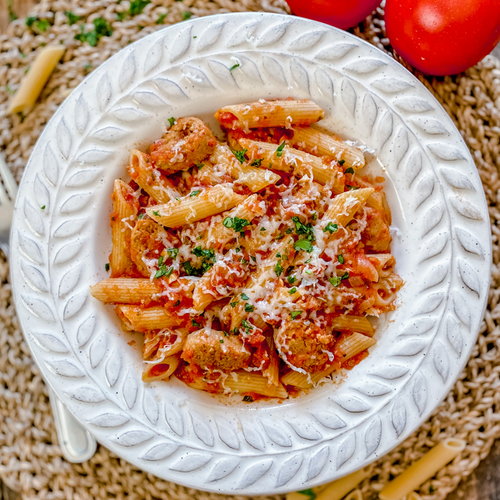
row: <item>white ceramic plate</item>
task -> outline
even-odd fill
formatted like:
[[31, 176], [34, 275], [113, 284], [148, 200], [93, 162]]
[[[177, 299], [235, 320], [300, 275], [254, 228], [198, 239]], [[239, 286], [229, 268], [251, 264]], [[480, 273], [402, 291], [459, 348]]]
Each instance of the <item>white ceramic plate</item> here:
[[[344, 32], [303, 19], [259, 13], [207, 17], [169, 27], [130, 45], [95, 71], [71, 95], [47, 125], [28, 163], [17, 201], [12, 238], [12, 275], [17, 308], [27, 340], [42, 371], [61, 399], [101, 443], [140, 468], [168, 480], [210, 491], [259, 495], [301, 489], [336, 479], [378, 458], [411, 434], [428, 416], [451, 387], [465, 363], [474, 344], [487, 297], [491, 255], [489, 219], [482, 186], [471, 157], [453, 123], [431, 94], [405, 69], [377, 49]], [[122, 333], [111, 306], [104, 306], [89, 296], [89, 285], [108, 276], [104, 269], [111, 247], [109, 220], [113, 179], [124, 175], [129, 149], [148, 145], [163, 133], [169, 116], [199, 115], [214, 126], [213, 111], [226, 104], [288, 96], [312, 99], [327, 111], [326, 126], [348, 138], [372, 147], [386, 169], [386, 187], [396, 228], [393, 245], [398, 271], [406, 283], [400, 294], [400, 306], [377, 332], [378, 343], [368, 358], [348, 374], [339, 386], [325, 385], [307, 395], [281, 403], [231, 403], [191, 389], [178, 381], [145, 385], [141, 380], [140, 338], [135, 346], [129, 346], [130, 336]], [[237, 58], [242, 66], [230, 72]]]

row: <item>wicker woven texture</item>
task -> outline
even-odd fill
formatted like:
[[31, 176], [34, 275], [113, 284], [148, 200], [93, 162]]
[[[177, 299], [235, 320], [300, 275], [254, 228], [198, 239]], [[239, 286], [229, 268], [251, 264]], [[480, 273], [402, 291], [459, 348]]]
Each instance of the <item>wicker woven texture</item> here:
[[[465, 439], [468, 444], [463, 454], [420, 489], [423, 500], [441, 500], [456, 487], [460, 480], [471, 473], [488, 453], [495, 439], [500, 437], [500, 338], [500, 248], [498, 244], [500, 208], [500, 61], [488, 56], [483, 62], [457, 77], [429, 78], [415, 74], [435, 95], [456, 123], [472, 153], [481, 176], [490, 209], [493, 243], [493, 271], [488, 307], [478, 340], [469, 362], [452, 391], [428, 421], [399, 447], [374, 464], [372, 477], [364, 482], [362, 487], [365, 500], [372, 499], [392, 476], [399, 473], [441, 439], [453, 436]], [[199, 16], [225, 12], [255, 10], [285, 13], [288, 8], [283, 0], [152, 0], [141, 14], [118, 21], [116, 14], [129, 11], [129, 3], [109, 0], [47, 0], [41, 2], [34, 13], [49, 20], [52, 26], [38, 35], [21, 20], [12, 23], [6, 35], [0, 36], [0, 147], [18, 182], [32, 149], [43, 127], [60, 104], [88, 73], [127, 44], [169, 24], [181, 21], [187, 12]], [[188, 489], [145, 474], [101, 447], [89, 462], [75, 466], [64, 460], [59, 449], [46, 389], [22, 336], [11, 298], [8, 264], [0, 256], [0, 476], [11, 487], [22, 492], [24, 498], [63, 499], [67, 500], [120, 498], [141, 499], [210, 500], [232, 498]], [[56, 69], [35, 109], [24, 118], [6, 116], [7, 102], [42, 45], [61, 40], [67, 47], [63, 61]], [[101, 38], [97, 48], [73, 40], [79, 29], [78, 25], [69, 26], [65, 11], [71, 11], [91, 23], [95, 17], [104, 16], [113, 26], [113, 36]], [[367, 19], [354, 33], [392, 54], [384, 29], [383, 11], [379, 10], [376, 15]]]

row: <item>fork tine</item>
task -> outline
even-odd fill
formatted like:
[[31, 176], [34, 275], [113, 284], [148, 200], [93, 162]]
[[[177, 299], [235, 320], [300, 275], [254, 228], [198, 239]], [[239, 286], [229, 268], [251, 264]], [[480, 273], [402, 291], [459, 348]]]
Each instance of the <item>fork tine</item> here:
[[2, 180], [6, 190], [5, 196], [8, 194], [12, 201], [15, 201], [18, 189], [17, 184], [13, 176], [5, 162], [2, 156], [0, 154], [0, 176]]

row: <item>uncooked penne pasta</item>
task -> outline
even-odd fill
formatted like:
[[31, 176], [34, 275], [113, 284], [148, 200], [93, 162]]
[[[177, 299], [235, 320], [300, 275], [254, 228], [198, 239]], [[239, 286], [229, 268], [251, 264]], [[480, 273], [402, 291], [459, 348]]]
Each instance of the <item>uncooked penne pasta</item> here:
[[463, 451], [466, 444], [464, 440], [453, 438], [449, 438], [444, 440], [437, 445], [415, 462], [402, 473], [390, 482], [380, 491], [379, 496], [380, 500], [402, 500], [407, 494], [421, 486], [424, 482], [431, 478], [441, 469]]
[[412, 493], [411, 491], [407, 497], [407, 500], [422, 500], [421, 496], [414, 491]]
[[110, 278], [99, 282], [90, 289], [92, 296], [105, 303], [114, 303], [137, 304], [146, 305], [152, 301], [155, 294], [161, 293], [161, 289], [158, 284], [147, 279], [133, 278]]
[[374, 328], [366, 317], [362, 316], [345, 315], [341, 315], [334, 318], [331, 325], [334, 331], [335, 330], [357, 332], [370, 336], [370, 337], [374, 335]]
[[365, 479], [370, 476], [370, 471], [369, 467], [361, 469], [328, 484], [316, 495], [316, 500], [342, 500], [344, 496], [353, 490]]
[[348, 191], [340, 194], [333, 198], [330, 202], [330, 204], [322, 219], [345, 227], [352, 219], [357, 211], [365, 204], [367, 200], [374, 191], [374, 188], [363, 188], [361, 189]]
[[62, 56], [65, 51], [65, 47], [61, 45], [49, 45], [42, 49], [31, 66], [27, 74], [23, 79], [20, 87], [13, 98], [8, 109], [8, 114], [21, 112], [25, 113], [33, 107], [44, 87]]
[[169, 328], [177, 326], [183, 321], [173, 315], [163, 307], [157, 307], [145, 308], [133, 305], [125, 305], [121, 304], [116, 306], [116, 311], [121, 320], [123, 321], [129, 330], [134, 330], [140, 332], [144, 332], [148, 330], [160, 330], [165, 328]]
[[154, 169], [151, 163], [150, 156], [134, 148], [131, 152], [127, 169], [132, 179], [155, 200], [159, 203], [168, 203], [172, 199], [179, 196], [172, 184], [162, 177], [160, 171]]
[[113, 205], [113, 213], [111, 217], [112, 241], [112, 251], [110, 258], [111, 277], [116, 277], [130, 273], [134, 266], [130, 256], [130, 244], [132, 225], [135, 221], [138, 211], [138, 204], [133, 199], [134, 190], [122, 181], [117, 179], [114, 184], [114, 191], [112, 195]]
[[268, 101], [260, 100], [260, 101], [244, 104], [227, 106], [220, 109], [216, 112], [215, 117], [225, 128], [247, 130], [252, 128], [269, 127], [286, 127], [306, 125], [316, 122], [324, 117], [324, 111], [312, 101], [308, 100], [284, 100]]
[[343, 161], [343, 166], [346, 168], [360, 169], [365, 165], [365, 159], [362, 151], [346, 144], [342, 141], [334, 137], [312, 127], [294, 127], [294, 135], [290, 140], [290, 144], [312, 154], [319, 156], [329, 156], [334, 158], [338, 161]]
[[281, 382], [286, 386], [292, 386], [297, 387], [303, 389], [308, 389], [314, 387], [319, 381], [328, 376], [340, 367], [336, 364], [332, 365], [325, 370], [323, 370], [310, 374], [301, 373], [293, 370], [291, 370], [284, 374], [281, 378]]
[[190, 194], [178, 200], [174, 200], [166, 204], [147, 208], [146, 212], [152, 219], [166, 227], [174, 228], [189, 224], [232, 208], [245, 200], [246, 196], [237, 194], [229, 187], [220, 185], [203, 190], [195, 190]]
[[311, 174], [315, 181], [323, 185], [330, 182], [333, 192], [336, 194], [342, 193], [344, 189], [344, 176], [341, 170], [334, 166], [324, 163], [322, 159], [317, 157], [282, 144], [278, 145], [244, 139], [238, 140], [242, 146], [247, 149], [251, 161], [262, 160], [261, 167], [282, 171], [300, 177]]
[[337, 343], [335, 347], [335, 352], [341, 354], [343, 358], [343, 362], [351, 358], [357, 354], [371, 347], [376, 344], [376, 340], [372, 338], [357, 332], [351, 333], [353, 334], [342, 336], [341, 338]]
[[179, 365], [180, 361], [180, 354], [170, 356], [166, 357], [163, 361], [155, 364], [146, 364], [143, 371], [142, 380], [145, 382], [152, 382], [162, 380], [168, 380], [173, 374]]
[[361, 492], [358, 488], [347, 495], [343, 500], [363, 500], [363, 497]]
[[233, 392], [237, 392], [241, 394], [250, 393], [255, 393], [270, 397], [287, 398], [288, 394], [285, 388], [280, 384], [277, 386], [269, 383], [268, 379], [261, 374], [256, 372], [248, 372], [241, 370], [235, 371], [236, 377], [228, 376], [223, 385]]

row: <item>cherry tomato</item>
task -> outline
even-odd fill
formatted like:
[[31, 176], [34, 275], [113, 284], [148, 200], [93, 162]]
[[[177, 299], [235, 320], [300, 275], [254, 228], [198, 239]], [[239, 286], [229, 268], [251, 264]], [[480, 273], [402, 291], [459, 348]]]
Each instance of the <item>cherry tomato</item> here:
[[347, 29], [356, 25], [363, 20], [378, 7], [382, 0], [286, 0], [294, 14], [299, 16], [318, 21], [343, 29]]
[[449, 75], [458, 73], [474, 65], [491, 52], [500, 39], [500, 0], [386, 0], [385, 18], [388, 38], [395, 49], [404, 59], [422, 72], [435, 75]]

